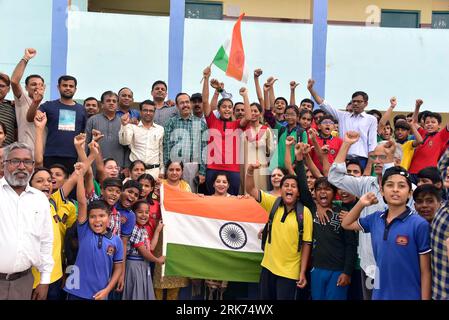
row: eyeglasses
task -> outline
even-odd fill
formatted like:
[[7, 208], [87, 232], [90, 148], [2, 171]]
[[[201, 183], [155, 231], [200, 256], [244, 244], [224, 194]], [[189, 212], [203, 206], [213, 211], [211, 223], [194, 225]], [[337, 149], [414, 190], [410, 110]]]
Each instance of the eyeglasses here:
[[327, 124], [332, 125], [335, 123], [331, 120], [324, 120], [320, 123], [325, 125]]
[[370, 159], [374, 160], [378, 159], [380, 160], [384, 160], [388, 157], [385, 155], [370, 155], [370, 157], [369, 155]]
[[15, 167], [17, 167], [22, 163], [27, 167], [32, 167], [34, 165], [35, 161], [33, 160], [26, 160], [14, 159], [10, 159], [8, 160], [4, 160], [4, 162], [9, 164]]

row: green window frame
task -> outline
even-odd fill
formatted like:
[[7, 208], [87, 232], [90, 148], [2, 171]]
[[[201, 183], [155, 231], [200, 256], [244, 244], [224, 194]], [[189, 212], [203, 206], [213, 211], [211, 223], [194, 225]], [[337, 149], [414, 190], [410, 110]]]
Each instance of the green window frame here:
[[203, 1], [185, 1], [185, 18], [203, 19], [222, 20], [223, 18], [223, 3], [219, 2]]
[[381, 14], [381, 27], [385, 27], [408, 28], [420, 28], [420, 15], [421, 15], [420, 11], [408, 10], [386, 10], [382, 9]]
[[432, 28], [435, 29], [449, 29], [449, 11], [433, 11], [432, 14]]

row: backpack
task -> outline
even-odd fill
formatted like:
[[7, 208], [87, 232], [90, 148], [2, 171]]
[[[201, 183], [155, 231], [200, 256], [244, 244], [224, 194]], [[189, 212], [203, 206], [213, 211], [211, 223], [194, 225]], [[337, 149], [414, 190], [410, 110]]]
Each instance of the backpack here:
[[[280, 205], [282, 198], [278, 197], [275, 201], [269, 215], [269, 219], [264, 228], [262, 232], [262, 239], [261, 246], [262, 250], [264, 250], [267, 239], [269, 244], [271, 241], [271, 237], [272, 225], [275, 213]], [[298, 246], [297, 251], [300, 252], [302, 245], [302, 241], [304, 230], [303, 216], [304, 206], [300, 201], [296, 201], [296, 209], [295, 211], [298, 224], [299, 237], [298, 242]]]

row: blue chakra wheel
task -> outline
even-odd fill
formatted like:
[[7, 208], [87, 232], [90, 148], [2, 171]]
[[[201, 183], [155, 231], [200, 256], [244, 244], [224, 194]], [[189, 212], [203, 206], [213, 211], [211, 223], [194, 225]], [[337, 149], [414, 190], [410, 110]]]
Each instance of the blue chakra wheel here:
[[247, 236], [245, 230], [237, 223], [230, 222], [224, 224], [220, 229], [219, 234], [222, 241], [226, 246], [232, 249], [241, 249], [246, 245], [247, 241]]

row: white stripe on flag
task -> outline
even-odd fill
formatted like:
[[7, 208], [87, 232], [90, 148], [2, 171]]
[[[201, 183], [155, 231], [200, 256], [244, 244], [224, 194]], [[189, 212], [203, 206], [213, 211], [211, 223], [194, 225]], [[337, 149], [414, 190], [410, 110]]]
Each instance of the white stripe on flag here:
[[164, 233], [164, 242], [195, 246], [207, 248], [247, 252], [262, 252], [261, 248], [261, 240], [257, 238], [258, 233], [264, 226], [264, 224], [243, 222], [234, 222], [176, 213], [168, 211], [163, 211]]

